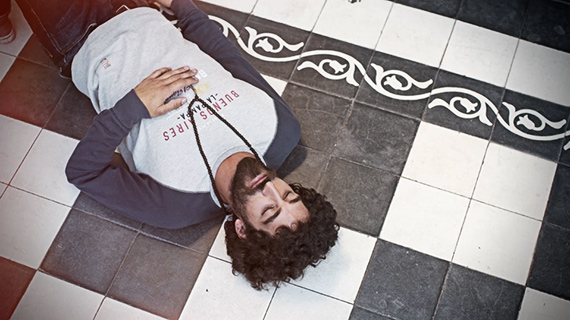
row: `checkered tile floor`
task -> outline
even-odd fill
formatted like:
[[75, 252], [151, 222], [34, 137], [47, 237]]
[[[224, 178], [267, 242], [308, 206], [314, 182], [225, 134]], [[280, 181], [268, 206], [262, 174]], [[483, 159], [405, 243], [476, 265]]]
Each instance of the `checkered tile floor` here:
[[66, 79], [60, 78], [14, 3], [11, 17], [17, 28], [16, 42], [0, 47], [0, 319], [330, 319], [570, 319], [570, 149], [570, 21], [569, 0], [438, 0], [359, 0], [209, 0], [199, 6], [211, 15], [294, 109], [303, 125], [302, 141], [279, 172], [288, 181], [298, 181], [324, 192], [336, 207], [341, 228], [339, 241], [323, 264], [308, 270], [304, 278], [267, 291], [254, 291], [241, 276], [232, 276], [218, 220], [176, 231], [155, 228], [125, 219], [102, 207], [67, 183], [63, 171], [66, 161], [95, 114], [88, 100]]

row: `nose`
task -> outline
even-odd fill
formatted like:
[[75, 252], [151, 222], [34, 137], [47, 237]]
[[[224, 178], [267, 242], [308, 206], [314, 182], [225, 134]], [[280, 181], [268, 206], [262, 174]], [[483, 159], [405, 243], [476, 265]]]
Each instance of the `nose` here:
[[263, 189], [262, 194], [267, 197], [271, 197], [277, 199], [275, 200], [280, 199], [282, 198], [279, 195], [279, 193], [275, 186], [276, 185], [272, 182], [271, 181], [267, 182]]

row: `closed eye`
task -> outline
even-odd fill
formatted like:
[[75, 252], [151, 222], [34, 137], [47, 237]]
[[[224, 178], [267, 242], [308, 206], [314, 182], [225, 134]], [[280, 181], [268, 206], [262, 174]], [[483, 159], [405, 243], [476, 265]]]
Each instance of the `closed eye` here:
[[265, 225], [269, 224], [275, 220], [279, 215], [281, 212], [281, 208], [279, 208], [273, 215], [264, 222], [262, 223]]

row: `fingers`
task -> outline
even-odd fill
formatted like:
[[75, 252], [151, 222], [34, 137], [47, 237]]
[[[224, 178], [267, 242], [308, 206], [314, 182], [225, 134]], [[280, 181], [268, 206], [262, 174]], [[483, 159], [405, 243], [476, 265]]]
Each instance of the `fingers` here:
[[167, 67], [163, 67], [156, 70], [151, 73], [148, 77], [149, 78], [156, 78], [164, 80], [172, 77], [178, 75], [184, 75], [188, 77], [191, 77], [196, 75], [197, 71], [198, 70], [192, 69], [191, 70], [189, 66], [184, 66], [173, 70], [172, 68]]
[[188, 99], [184, 98], [178, 98], [170, 101], [162, 106], [161, 107], [160, 113], [161, 115], [169, 112], [180, 107], [186, 103]]
[[148, 78], [157, 78], [167, 72], [172, 70], [171, 68], [167, 67], [163, 67], [161, 68], [160, 68], [151, 73]]
[[165, 86], [166, 90], [165, 92], [171, 93], [176, 91], [182, 88], [196, 84], [199, 80], [193, 77], [185, 78], [181, 77], [175, 80], [174, 80]]
[[158, 78], [162, 80], [167, 80], [173, 78], [174, 76], [174, 78], [182, 76], [188, 77], [195, 76], [197, 72], [197, 71], [187, 66], [184, 66], [179, 68], [165, 72]]
[[182, 97], [172, 100], [165, 104], [164, 101], [175, 92], [183, 88], [196, 84], [199, 80], [194, 77], [198, 71], [192, 70], [187, 66], [174, 69], [166, 67], [157, 69], [153, 72], [138, 85], [134, 89], [136, 94], [148, 110], [151, 117], [158, 116], [180, 107], [185, 103], [185, 99]]

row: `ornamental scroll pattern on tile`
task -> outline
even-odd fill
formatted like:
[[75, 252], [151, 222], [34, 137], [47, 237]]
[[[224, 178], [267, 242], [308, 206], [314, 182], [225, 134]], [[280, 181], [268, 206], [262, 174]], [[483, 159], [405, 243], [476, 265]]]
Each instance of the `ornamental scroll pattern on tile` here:
[[[515, 106], [506, 102], [501, 103], [509, 113], [505, 119], [499, 112], [499, 108], [486, 97], [479, 93], [465, 88], [455, 87], [443, 87], [430, 90], [428, 88], [433, 84], [433, 80], [418, 81], [402, 70], [385, 70], [381, 65], [371, 64], [375, 72], [374, 79], [367, 74], [366, 69], [357, 59], [345, 53], [332, 50], [315, 50], [301, 52], [305, 43], [290, 44], [274, 33], [259, 33], [251, 27], [244, 27], [248, 34], [248, 38], [245, 42], [233, 25], [218, 17], [210, 16], [212, 20], [219, 23], [226, 38], [231, 32], [243, 50], [254, 58], [269, 62], [288, 62], [314, 56], [322, 56], [320, 63], [305, 60], [297, 66], [297, 70], [313, 69], [326, 79], [338, 81], [345, 80], [349, 85], [360, 86], [355, 79], [356, 72], [361, 73], [368, 84], [380, 94], [393, 99], [411, 101], [436, 97], [428, 105], [430, 109], [438, 107], [446, 108], [456, 116], [463, 119], [476, 119], [484, 125], [492, 126], [493, 124], [487, 116], [487, 112], [493, 112], [497, 117], [497, 122], [512, 133], [526, 139], [536, 141], [554, 141], [570, 136], [570, 131], [564, 131], [567, 120], [563, 119], [555, 120], [549, 119], [536, 110], [530, 109], [523, 109], [517, 110]], [[447, 101], [436, 96], [444, 93], [457, 95]], [[419, 94], [404, 94], [414, 88], [426, 91]], [[271, 54], [280, 53], [285, 50], [291, 52], [290, 56], [271, 56]], [[547, 129], [555, 134], [539, 135]], [[570, 149], [570, 141], [564, 145], [564, 150]], [[258, 49], [264, 50], [265, 54], [259, 54]], [[524, 126], [525, 131], [521, 130]]]

